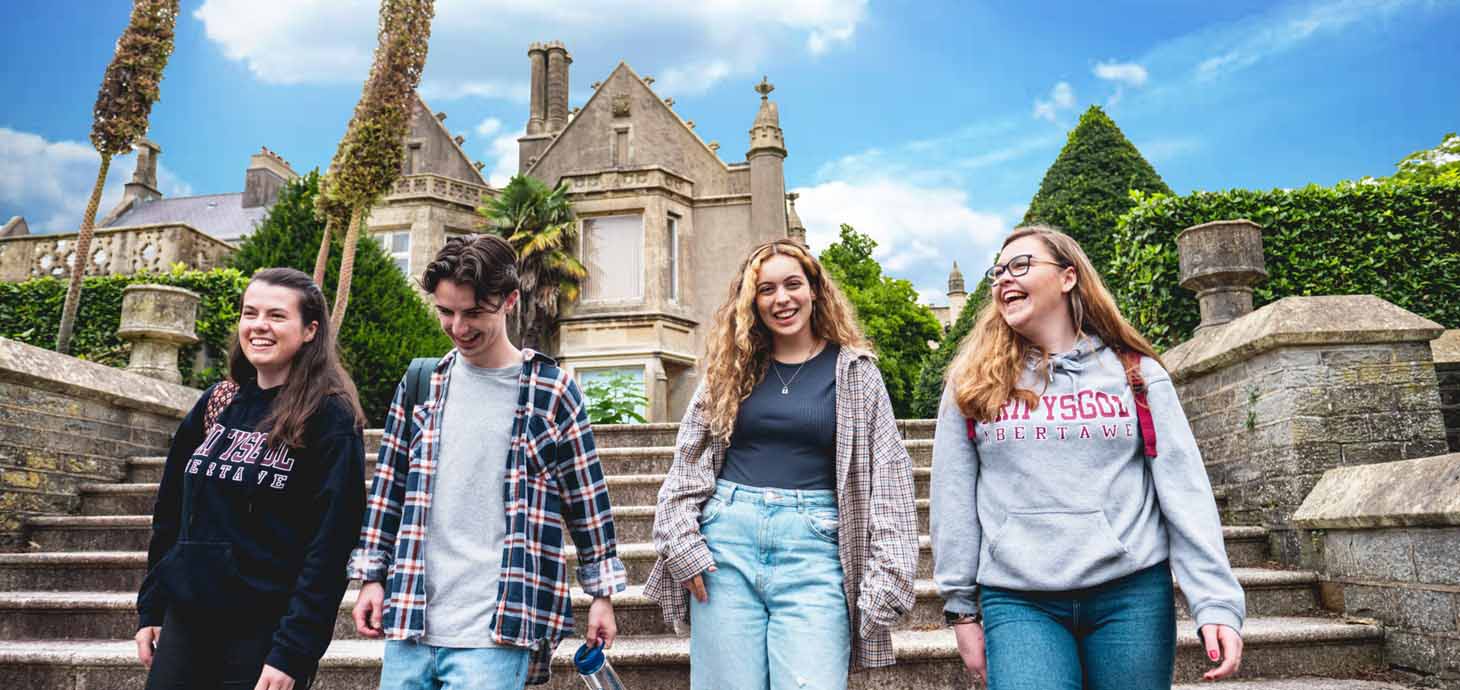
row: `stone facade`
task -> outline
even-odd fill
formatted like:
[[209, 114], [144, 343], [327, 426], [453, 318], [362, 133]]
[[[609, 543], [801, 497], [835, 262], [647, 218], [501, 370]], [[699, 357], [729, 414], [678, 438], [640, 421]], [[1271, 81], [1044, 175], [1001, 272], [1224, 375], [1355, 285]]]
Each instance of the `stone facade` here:
[[77, 487], [89, 482], [114, 482], [123, 478], [130, 456], [165, 454], [173, 431], [201, 393], [197, 390], [152, 379], [0, 338], [0, 550], [22, 547], [22, 520], [30, 515], [71, 513], [78, 505]]
[[[91, 245], [91, 259], [86, 266], [86, 275], [130, 274], [145, 271], [156, 272], [167, 271], [175, 262], [203, 270], [225, 265], [233, 250], [231, 245], [185, 224], [161, 224], [140, 226], [97, 229]], [[77, 233], [40, 235], [22, 235], [0, 239], [0, 282], [18, 282], [45, 276], [66, 277], [75, 260], [74, 249]]]
[[1449, 331], [1431, 343], [1439, 385], [1442, 406], [1441, 409], [1444, 420], [1449, 450], [1453, 452], [1460, 452], [1460, 328]]
[[1330, 604], [1350, 617], [1376, 619], [1385, 625], [1385, 660], [1391, 667], [1425, 676], [1426, 686], [1460, 690], [1460, 547], [1460, 453], [1416, 460], [1338, 469], [1327, 472], [1293, 518], [1296, 526], [1312, 530], [1304, 541], [1305, 566], [1318, 570], [1329, 584]]

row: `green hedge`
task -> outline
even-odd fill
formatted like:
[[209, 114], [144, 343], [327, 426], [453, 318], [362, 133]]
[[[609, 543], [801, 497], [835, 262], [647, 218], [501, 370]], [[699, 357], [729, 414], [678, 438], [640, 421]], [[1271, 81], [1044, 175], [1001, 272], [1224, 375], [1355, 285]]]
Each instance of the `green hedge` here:
[[[201, 340], [199, 344], [183, 348], [179, 362], [184, 384], [202, 388], [221, 378], [228, 347], [238, 319], [238, 304], [248, 280], [239, 271], [229, 268], [206, 271], [188, 270], [178, 266], [169, 272], [89, 277], [84, 280], [72, 344], [73, 352], [80, 358], [119, 367], [126, 366], [131, 346], [117, 337], [124, 288], [135, 283], [155, 283], [185, 288], [201, 295], [196, 331]], [[50, 276], [19, 283], [0, 283], [0, 336], [48, 349], [54, 349], [67, 283]], [[207, 347], [216, 366], [194, 371], [194, 356], [201, 347]]]
[[1119, 219], [1114, 235], [1115, 253], [1106, 277], [1128, 319], [1162, 349], [1188, 339], [1201, 319], [1195, 294], [1180, 287], [1176, 235], [1186, 228], [1211, 221], [1247, 218], [1262, 226], [1268, 278], [1255, 287], [1255, 307], [1289, 296], [1344, 294], [1372, 294], [1451, 328], [1460, 324], [1460, 185], [1452, 182], [1424, 183], [1368, 180], [1325, 187], [1311, 186], [1297, 190], [1201, 192], [1179, 197], [1132, 193], [1138, 204]]

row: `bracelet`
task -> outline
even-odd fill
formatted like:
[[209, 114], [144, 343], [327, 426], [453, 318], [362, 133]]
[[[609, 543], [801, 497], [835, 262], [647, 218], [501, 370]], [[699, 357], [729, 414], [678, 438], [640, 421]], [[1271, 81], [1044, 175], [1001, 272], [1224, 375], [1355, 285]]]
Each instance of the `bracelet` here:
[[974, 623], [981, 623], [982, 617], [981, 612], [971, 613], [957, 613], [949, 611], [944, 611], [946, 625], [953, 626]]

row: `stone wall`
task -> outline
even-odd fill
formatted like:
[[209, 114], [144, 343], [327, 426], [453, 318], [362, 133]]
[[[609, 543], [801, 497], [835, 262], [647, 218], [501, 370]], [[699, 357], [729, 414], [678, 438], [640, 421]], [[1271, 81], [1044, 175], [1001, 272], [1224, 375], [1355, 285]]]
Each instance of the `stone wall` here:
[[[186, 225], [164, 224], [100, 229], [96, 231], [90, 251], [92, 256], [86, 263], [86, 275], [129, 274], [146, 271], [159, 272], [168, 270], [174, 263], [181, 263], [191, 268], [205, 270], [224, 265], [234, 250], [232, 246]], [[19, 282], [42, 276], [65, 277], [75, 260], [74, 249], [77, 233], [30, 235], [0, 239], [0, 282]]]
[[197, 390], [163, 382], [5, 339], [0, 337], [0, 549], [23, 548], [23, 520], [27, 515], [69, 513], [77, 507], [77, 485], [92, 482], [116, 482], [124, 477], [128, 457], [165, 454], [175, 427], [201, 394]]
[[1293, 518], [1296, 526], [1312, 529], [1304, 541], [1304, 564], [1320, 572], [1330, 593], [1329, 604], [1349, 616], [1379, 620], [1385, 627], [1385, 661], [1394, 669], [1423, 676], [1426, 686], [1460, 690], [1460, 453], [1424, 459], [1339, 469], [1328, 471]]
[[1460, 452], [1460, 329], [1451, 329], [1431, 344], [1434, 357], [1440, 392], [1442, 413], [1446, 429], [1448, 447], [1451, 452]]
[[1289, 564], [1300, 560], [1300, 538], [1290, 525], [1291, 516], [1325, 472], [1333, 468], [1431, 456], [1446, 452], [1444, 425], [1429, 341], [1442, 331], [1437, 325], [1372, 296], [1289, 297], [1216, 328], [1206, 329], [1165, 355], [1217, 495], [1223, 499], [1225, 525], [1262, 525], [1272, 529], [1274, 555]]

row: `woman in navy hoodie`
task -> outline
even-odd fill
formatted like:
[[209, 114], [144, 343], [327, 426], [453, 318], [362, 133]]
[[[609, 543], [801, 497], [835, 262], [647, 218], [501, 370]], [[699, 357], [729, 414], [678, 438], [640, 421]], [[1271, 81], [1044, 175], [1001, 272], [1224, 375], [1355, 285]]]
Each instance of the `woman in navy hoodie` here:
[[244, 293], [236, 338], [229, 357], [229, 378], [206, 391], [175, 433], [155, 505], [147, 574], [137, 598], [140, 623], [136, 637], [139, 659], [150, 669], [147, 690], [226, 688], [293, 690], [308, 688], [331, 636], [346, 585], [345, 566], [362, 518], [364, 498], [363, 415], [353, 382], [340, 364], [322, 293], [308, 275], [294, 269], [274, 268], [257, 272]]

